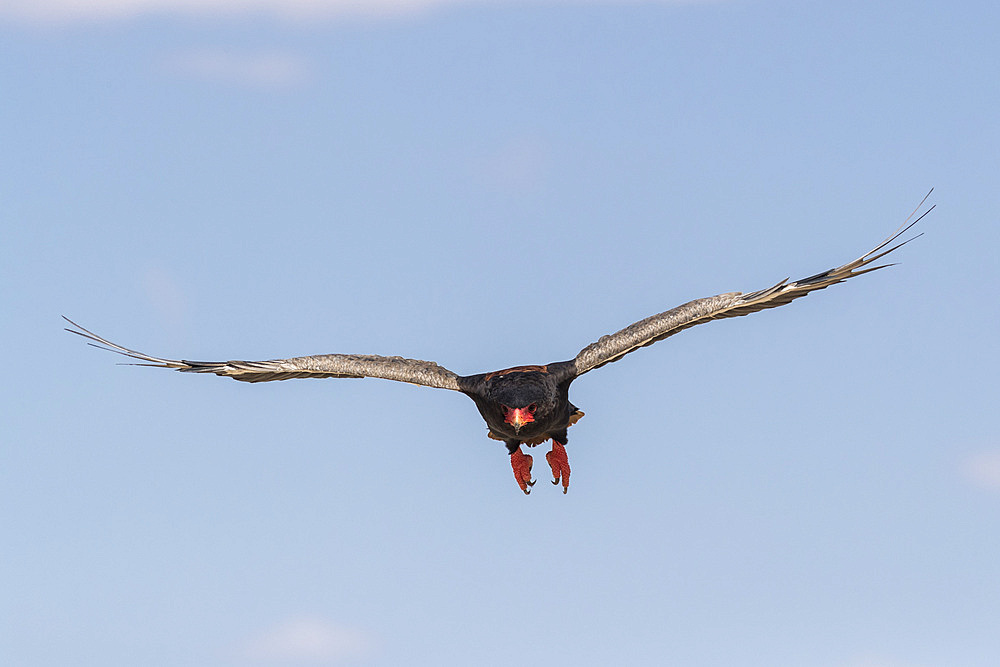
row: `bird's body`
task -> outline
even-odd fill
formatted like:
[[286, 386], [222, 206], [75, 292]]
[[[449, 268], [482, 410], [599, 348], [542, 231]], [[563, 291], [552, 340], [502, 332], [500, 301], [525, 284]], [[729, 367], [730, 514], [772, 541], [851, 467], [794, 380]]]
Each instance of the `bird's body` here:
[[[553, 371], [547, 366], [517, 367], [489, 373], [460, 378], [459, 384], [462, 391], [473, 399], [490, 430], [490, 434], [494, 439], [530, 441], [567, 427], [569, 418], [575, 410], [568, 398], [569, 381], [573, 378], [566, 373], [559, 373], [560, 364], [551, 364]], [[503, 406], [532, 406], [537, 406], [532, 412], [532, 420], [517, 428], [507, 421]]]
[[568, 489], [570, 470], [565, 450], [568, 428], [584, 415], [569, 399], [570, 383], [586, 373], [690, 327], [717, 319], [736, 317], [786, 304], [809, 293], [889, 265], [869, 266], [873, 262], [902, 246], [907, 240], [887, 248], [931, 210], [933, 206], [859, 259], [798, 281], [785, 280], [769, 288], [749, 293], [733, 292], [691, 301], [675, 308], [644, 319], [588, 345], [571, 360], [539, 365], [521, 366], [463, 377], [433, 362], [384, 356], [333, 354], [260, 361], [199, 362], [159, 358], [121, 347], [71, 322], [73, 332], [90, 340], [95, 345], [146, 362], [141, 364], [174, 369], [184, 372], [211, 373], [248, 382], [272, 381], [306, 377], [323, 378], [374, 377], [463, 392], [474, 401], [489, 430], [488, 437], [506, 443], [516, 481], [525, 494], [530, 494], [532, 458], [521, 451], [521, 444], [532, 447], [551, 439], [554, 445], [545, 457], [552, 470], [554, 484], [562, 483], [564, 492]]

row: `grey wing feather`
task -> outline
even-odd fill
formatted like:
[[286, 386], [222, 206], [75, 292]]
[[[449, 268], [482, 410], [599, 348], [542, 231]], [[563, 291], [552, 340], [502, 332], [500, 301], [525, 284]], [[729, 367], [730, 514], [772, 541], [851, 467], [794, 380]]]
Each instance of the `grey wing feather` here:
[[73, 327], [66, 330], [88, 339], [94, 346], [146, 362], [138, 365], [175, 369], [182, 372], [211, 373], [246, 382], [264, 382], [300, 378], [356, 378], [371, 377], [398, 381], [430, 387], [459, 390], [457, 374], [432, 362], [409, 359], [395, 356], [328, 354], [261, 361], [242, 361], [204, 362], [158, 358], [114, 344], [64, 317]]
[[869, 252], [854, 261], [807, 278], [791, 282], [785, 280], [769, 288], [750, 293], [733, 292], [695, 300], [635, 323], [613, 334], [607, 335], [580, 351], [573, 361], [576, 376], [617, 360], [630, 352], [664, 339], [690, 327], [718, 319], [743, 316], [754, 312], [787, 304], [793, 300], [856, 276], [892, 265], [869, 265], [917, 237], [911, 238], [885, 249], [932, 210], [933, 206], [911, 222], [910, 221], [926, 200], [929, 193], [901, 228]]

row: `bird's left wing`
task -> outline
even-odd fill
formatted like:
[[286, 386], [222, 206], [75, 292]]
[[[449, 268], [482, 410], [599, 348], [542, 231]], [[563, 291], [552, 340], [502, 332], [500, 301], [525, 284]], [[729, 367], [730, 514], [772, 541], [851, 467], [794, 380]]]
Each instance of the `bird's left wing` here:
[[856, 276], [883, 268], [892, 264], [868, 266], [913, 239], [893, 244], [902, 235], [932, 210], [933, 206], [911, 222], [910, 221], [926, 200], [929, 193], [901, 228], [869, 252], [854, 261], [807, 278], [791, 282], [785, 280], [771, 287], [751, 293], [734, 292], [695, 300], [637, 322], [613, 334], [607, 335], [580, 351], [571, 363], [570, 374], [575, 377], [616, 360], [635, 350], [664, 339], [690, 327], [718, 319], [742, 316], [761, 310], [784, 305], [798, 298]]
[[174, 369], [182, 372], [211, 373], [246, 382], [262, 382], [301, 378], [356, 378], [371, 377], [405, 382], [418, 385], [459, 391], [458, 375], [436, 363], [393, 356], [332, 354], [259, 361], [242, 361], [204, 362], [158, 358], [112, 343], [64, 317], [72, 327], [66, 330], [90, 340], [92, 345], [143, 361], [140, 365]]

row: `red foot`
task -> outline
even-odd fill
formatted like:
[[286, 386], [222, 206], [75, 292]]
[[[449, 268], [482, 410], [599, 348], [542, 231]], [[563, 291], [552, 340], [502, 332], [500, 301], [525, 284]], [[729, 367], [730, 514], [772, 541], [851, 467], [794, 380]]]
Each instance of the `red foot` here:
[[515, 479], [521, 489], [526, 495], [530, 494], [530, 486], [533, 486], [535, 482], [531, 479], [531, 471], [533, 460], [531, 456], [521, 452], [519, 447], [510, 455], [511, 465], [514, 473]]
[[552, 470], [553, 480], [553, 485], [558, 485], [561, 477], [563, 488], [563, 494], [567, 493], [569, 484], [570, 470], [567, 453], [563, 444], [553, 440], [552, 450], [546, 454], [546, 459]]

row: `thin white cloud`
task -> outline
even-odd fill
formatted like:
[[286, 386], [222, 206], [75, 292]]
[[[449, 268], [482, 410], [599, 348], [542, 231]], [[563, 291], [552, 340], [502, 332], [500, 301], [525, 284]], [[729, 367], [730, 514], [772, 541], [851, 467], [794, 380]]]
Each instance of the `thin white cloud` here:
[[1000, 491], [1000, 449], [976, 453], [966, 458], [962, 465], [962, 472], [967, 479], [977, 486], [991, 490]]
[[185, 52], [173, 55], [164, 61], [165, 68], [171, 72], [208, 81], [228, 83], [257, 88], [290, 88], [306, 83], [311, 77], [310, 67], [304, 59], [293, 54], [273, 51], [240, 53], [228, 50], [214, 50], [210, 49]]
[[362, 659], [371, 655], [373, 647], [370, 637], [359, 629], [342, 626], [319, 618], [303, 617], [291, 619], [267, 630], [247, 643], [241, 652], [244, 658], [255, 663], [310, 664], [334, 664]]
[[36, 23], [64, 23], [125, 20], [151, 15], [186, 16], [191, 17], [210, 16], [272, 15], [291, 20], [318, 18], [333, 18], [345, 16], [392, 16], [407, 14], [441, 5], [482, 0], [0, 0], [0, 17]]
[[0, 0], [0, 20], [12, 20], [20, 22], [66, 24], [85, 22], [121, 21], [147, 16], [221, 17], [251, 15], [269, 15], [293, 21], [354, 17], [390, 17], [405, 16], [448, 5], [544, 4], [638, 4], [647, 3], [686, 4], [701, 2], [714, 2], [719, 0]]
[[142, 277], [142, 285], [149, 304], [153, 307], [155, 314], [165, 325], [174, 330], [182, 330], [186, 328], [188, 308], [188, 300], [183, 289], [173, 273], [167, 268], [160, 264], [150, 264], [146, 268]]
[[885, 656], [865, 655], [859, 656], [842, 664], [838, 667], [918, 667], [912, 663], [896, 660]]
[[478, 171], [485, 175], [490, 184], [501, 189], [518, 192], [528, 191], [541, 187], [549, 171], [550, 161], [550, 148], [544, 138], [534, 135], [524, 135], [512, 138], [505, 143], [496, 147], [481, 159]]

